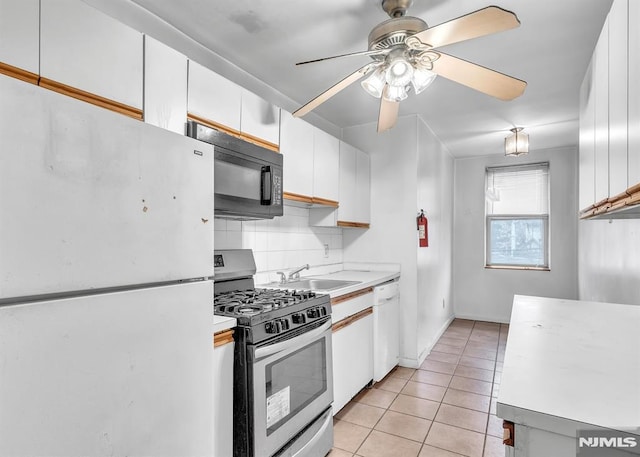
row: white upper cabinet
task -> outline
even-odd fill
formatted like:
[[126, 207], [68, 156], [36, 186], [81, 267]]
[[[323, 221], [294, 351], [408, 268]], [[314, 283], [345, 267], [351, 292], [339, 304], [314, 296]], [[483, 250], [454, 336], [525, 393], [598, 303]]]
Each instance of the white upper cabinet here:
[[[627, 179], [627, 112], [628, 44], [628, 0], [616, 0], [613, 4], [609, 14], [609, 61], [608, 70], [609, 106], [609, 196], [612, 197], [624, 193], [629, 186]], [[634, 54], [637, 54], [640, 48], [635, 48]], [[636, 4], [637, 0], [630, 0]]]
[[[0, 73], [8, 73], [9, 69], [1, 64], [5, 64], [31, 73], [31, 75], [23, 74], [21, 79], [36, 82], [39, 69], [39, 0], [0, 0]], [[21, 77], [12, 71], [11, 76]]]
[[[47, 0], [41, 2], [41, 37], [40, 63], [41, 85], [117, 111], [127, 112], [132, 107], [134, 112], [129, 114], [135, 117], [136, 110], [141, 119], [143, 100], [143, 35], [79, 0]], [[120, 110], [109, 103], [114, 102], [124, 105]], [[98, 96], [100, 99], [92, 99], [91, 95]], [[85, 94], [78, 93], [73, 89], [78, 89]]]
[[281, 120], [280, 151], [283, 155], [283, 187], [289, 198], [297, 196], [311, 198], [313, 193], [314, 157], [313, 153], [314, 141], [314, 129], [312, 125], [298, 118], [294, 118], [290, 113], [282, 111]]
[[355, 221], [364, 224], [370, 224], [370, 160], [367, 154], [357, 149], [356, 162], [356, 178], [355, 213]]
[[188, 85], [188, 115], [194, 115], [212, 124], [231, 130], [236, 133], [240, 133], [241, 119], [241, 109], [242, 91], [241, 87], [201, 65], [189, 60]]
[[340, 141], [331, 135], [321, 130], [316, 128], [313, 137], [313, 198], [327, 200], [338, 203], [339, 199], [339, 159]]
[[609, 27], [608, 18], [603, 28], [595, 50], [594, 75], [595, 103], [595, 197], [597, 203], [609, 197], [609, 83], [609, 49], [608, 45]]
[[277, 149], [280, 142], [280, 109], [251, 92], [243, 89], [241, 97], [241, 120], [240, 129], [242, 133], [248, 135], [252, 139], [257, 139], [267, 143], [273, 149]]
[[339, 185], [339, 200], [340, 204], [337, 217], [338, 222], [357, 222], [357, 200], [356, 196], [357, 182], [357, 158], [358, 152], [356, 148], [347, 143], [340, 141], [340, 162]]
[[579, 209], [582, 210], [587, 208], [595, 203], [595, 132], [594, 128], [595, 118], [595, 105], [593, 87], [593, 61], [588, 68], [580, 90], [579, 151]]
[[144, 58], [144, 122], [181, 134], [185, 134], [185, 128], [187, 108], [187, 57], [148, 36], [144, 36], [145, 49]]
[[629, 11], [628, 16], [628, 48], [629, 52], [628, 69], [628, 185], [632, 186], [640, 183], [640, 51], [640, 25], [637, 20], [640, 16], [640, 2], [636, 0], [628, 0]]

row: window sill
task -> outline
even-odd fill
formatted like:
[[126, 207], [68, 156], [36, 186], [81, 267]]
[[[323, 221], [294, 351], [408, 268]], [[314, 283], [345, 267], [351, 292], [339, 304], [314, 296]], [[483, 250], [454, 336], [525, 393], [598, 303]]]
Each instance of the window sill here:
[[550, 271], [550, 267], [543, 267], [521, 266], [515, 266], [495, 265], [485, 265], [484, 269], [507, 270], [522, 270], [545, 271]]

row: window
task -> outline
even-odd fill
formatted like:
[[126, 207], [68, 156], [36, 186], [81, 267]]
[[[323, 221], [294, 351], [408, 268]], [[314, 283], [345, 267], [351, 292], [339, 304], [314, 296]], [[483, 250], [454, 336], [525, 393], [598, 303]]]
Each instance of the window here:
[[486, 209], [486, 267], [492, 267], [549, 269], [549, 163], [539, 163], [527, 165], [487, 168], [485, 193]]

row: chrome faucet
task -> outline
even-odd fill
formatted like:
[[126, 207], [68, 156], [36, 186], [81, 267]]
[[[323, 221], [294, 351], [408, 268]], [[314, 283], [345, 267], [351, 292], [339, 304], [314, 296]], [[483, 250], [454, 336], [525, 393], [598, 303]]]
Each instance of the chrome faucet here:
[[301, 271], [307, 269], [307, 271], [310, 267], [308, 263], [304, 265], [295, 269], [291, 272], [289, 274], [288, 280], [291, 281], [300, 279], [300, 273]]
[[279, 284], [281, 284], [282, 285], [287, 283], [287, 277], [285, 273], [281, 271], [278, 271], [277, 274], [280, 275], [280, 279]]

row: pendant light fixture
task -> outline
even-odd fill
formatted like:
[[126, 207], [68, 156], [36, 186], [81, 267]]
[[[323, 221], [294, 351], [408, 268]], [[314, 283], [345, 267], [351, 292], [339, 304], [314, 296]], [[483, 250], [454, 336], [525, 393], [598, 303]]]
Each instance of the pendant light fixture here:
[[529, 135], [522, 132], [523, 128], [521, 127], [515, 127], [509, 130], [513, 133], [505, 138], [505, 156], [511, 156], [516, 157], [522, 155], [528, 154], [529, 150]]

